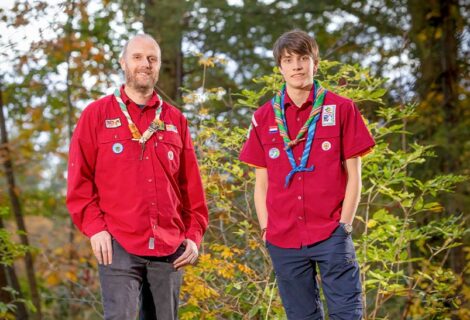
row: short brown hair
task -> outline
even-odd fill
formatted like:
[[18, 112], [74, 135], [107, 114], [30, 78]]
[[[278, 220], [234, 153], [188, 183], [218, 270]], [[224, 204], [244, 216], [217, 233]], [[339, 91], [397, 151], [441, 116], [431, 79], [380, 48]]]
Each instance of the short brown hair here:
[[273, 48], [273, 52], [275, 60], [278, 66], [280, 66], [282, 56], [285, 52], [289, 53], [293, 53], [301, 55], [308, 55], [312, 57], [315, 61], [319, 61], [319, 51], [318, 46], [314, 38], [310, 36], [304, 31], [297, 29], [296, 29], [286, 32], [279, 37], [276, 41]]

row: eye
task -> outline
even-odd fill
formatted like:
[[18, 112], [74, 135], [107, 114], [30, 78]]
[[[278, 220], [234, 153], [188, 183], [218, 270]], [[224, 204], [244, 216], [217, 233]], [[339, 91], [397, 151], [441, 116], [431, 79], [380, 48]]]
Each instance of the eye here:
[[150, 62], [155, 63], [159, 60], [155, 57], [150, 57], [149, 60]]
[[308, 61], [309, 60], [309, 56], [303, 56], [302, 59], [304, 61]]

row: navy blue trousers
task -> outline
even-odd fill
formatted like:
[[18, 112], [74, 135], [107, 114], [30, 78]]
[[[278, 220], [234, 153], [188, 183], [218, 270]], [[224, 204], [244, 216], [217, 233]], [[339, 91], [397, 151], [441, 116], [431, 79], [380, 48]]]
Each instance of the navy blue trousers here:
[[289, 320], [315, 320], [324, 319], [324, 311], [320, 300], [318, 283], [316, 279], [317, 271], [317, 265], [320, 272], [321, 282], [328, 308], [329, 320], [360, 320], [362, 316], [362, 306], [360, 273], [351, 236], [346, 234], [342, 227], [338, 227], [328, 239], [310, 246], [305, 246], [299, 249], [289, 249], [281, 248], [267, 242], [266, 245], [272, 260], [278, 284], [282, 302]]

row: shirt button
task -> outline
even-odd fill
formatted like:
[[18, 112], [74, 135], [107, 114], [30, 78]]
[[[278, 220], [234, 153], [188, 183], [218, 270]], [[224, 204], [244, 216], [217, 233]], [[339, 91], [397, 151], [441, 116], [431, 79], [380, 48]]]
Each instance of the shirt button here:
[[159, 135], [161, 136], [158, 136], [158, 139], [161, 140], [163, 139], [163, 136]]
[[297, 118], [297, 121], [300, 121], [300, 118]]
[[144, 158], [147, 160], [150, 158], [147, 156]]
[[275, 142], [275, 138], [273, 138], [272, 141]]
[[156, 147], [157, 147], [158, 143], [156, 141], [155, 146]]
[[302, 216], [298, 216], [298, 217], [299, 220], [303, 220], [303, 217]]
[[299, 155], [298, 160], [301, 161], [301, 157]]
[[299, 175], [298, 180], [302, 180], [302, 177], [300, 176]]
[[153, 229], [156, 229], [158, 227], [156, 226], [158, 225], [154, 224], [152, 225]]
[[151, 205], [154, 206], [157, 204], [154, 202], [152, 202]]
[[151, 183], [152, 181], [152, 179], [148, 179], [148, 182]]
[[298, 198], [298, 200], [302, 200], [302, 196], [299, 195]]

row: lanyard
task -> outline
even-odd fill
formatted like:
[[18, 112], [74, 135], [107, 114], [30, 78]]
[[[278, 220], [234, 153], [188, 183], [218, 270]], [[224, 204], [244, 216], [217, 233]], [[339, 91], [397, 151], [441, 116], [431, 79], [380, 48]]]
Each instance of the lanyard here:
[[155, 117], [150, 124], [146, 131], [142, 135], [139, 131], [137, 127], [132, 120], [129, 113], [126, 105], [123, 101], [120, 94], [120, 90], [116, 89], [114, 92], [114, 95], [119, 105], [121, 110], [127, 119], [129, 128], [131, 132], [133, 138], [132, 140], [138, 141], [144, 147], [145, 144], [156, 131], [160, 131], [165, 129], [164, 122], [160, 118], [161, 113], [162, 111], [162, 107], [163, 101], [157, 93], [158, 101], [159, 99], [159, 104], [156, 109], [155, 113]]

